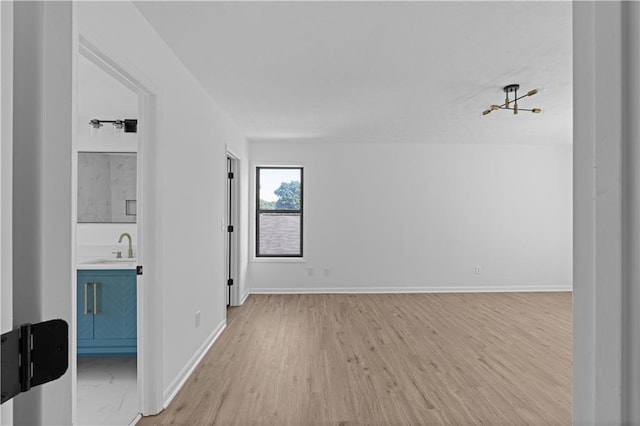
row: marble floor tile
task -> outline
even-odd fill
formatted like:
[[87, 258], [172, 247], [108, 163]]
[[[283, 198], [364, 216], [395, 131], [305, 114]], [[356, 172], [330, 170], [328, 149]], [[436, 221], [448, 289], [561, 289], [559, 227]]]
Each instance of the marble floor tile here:
[[129, 425], [137, 415], [137, 384], [136, 357], [79, 357], [77, 365], [77, 384], [78, 412], [77, 419], [78, 425], [86, 426], [97, 425]]

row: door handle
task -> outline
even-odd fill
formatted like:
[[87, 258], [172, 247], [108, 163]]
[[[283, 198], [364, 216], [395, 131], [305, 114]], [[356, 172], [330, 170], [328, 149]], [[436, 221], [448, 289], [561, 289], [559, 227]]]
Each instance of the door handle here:
[[98, 304], [97, 291], [99, 284], [100, 283], [93, 283], [94, 297], [94, 310], [93, 314], [94, 316], [98, 314]]
[[88, 310], [88, 285], [91, 283], [84, 283], [84, 314], [87, 315], [89, 311]]

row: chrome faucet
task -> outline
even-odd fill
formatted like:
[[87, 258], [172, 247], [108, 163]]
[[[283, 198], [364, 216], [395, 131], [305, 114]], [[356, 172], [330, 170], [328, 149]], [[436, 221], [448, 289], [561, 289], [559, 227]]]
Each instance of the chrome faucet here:
[[119, 238], [118, 242], [121, 243], [124, 237], [127, 237], [128, 239], [129, 244], [128, 251], [128, 258], [133, 258], [134, 256], [133, 257], [132, 239], [129, 233], [122, 233]]

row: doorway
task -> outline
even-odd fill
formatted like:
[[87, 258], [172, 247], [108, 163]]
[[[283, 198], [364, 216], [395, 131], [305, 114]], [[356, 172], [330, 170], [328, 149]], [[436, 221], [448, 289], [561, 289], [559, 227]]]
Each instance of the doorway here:
[[239, 264], [238, 260], [239, 256], [239, 231], [238, 227], [239, 219], [239, 205], [238, 182], [239, 159], [231, 153], [227, 151], [226, 202], [226, 211], [227, 235], [225, 247], [225, 272], [226, 276], [225, 283], [226, 303], [227, 307], [239, 305], [239, 293], [238, 289], [239, 281]]
[[[119, 224], [114, 227], [129, 226], [129, 232], [116, 231], [115, 240], [106, 230], [110, 224], [99, 224], [99, 233], [103, 242], [84, 252], [86, 256], [110, 261], [114, 269], [121, 270], [118, 261], [130, 263], [129, 280], [133, 280], [133, 292], [127, 293], [135, 297], [134, 311], [128, 310], [128, 318], [134, 317], [135, 327], [133, 349], [136, 355], [124, 369], [137, 372], [132, 384], [132, 393], [128, 392], [127, 401], [133, 401], [133, 408], [125, 417], [131, 417], [127, 423], [143, 414], [150, 415], [156, 414], [162, 409], [161, 372], [162, 364], [161, 341], [161, 328], [154, 325], [162, 322], [162, 307], [160, 298], [162, 283], [157, 260], [158, 253], [161, 248], [161, 230], [157, 226], [160, 214], [158, 205], [159, 179], [156, 166], [159, 156], [159, 145], [156, 133], [156, 96], [148, 87], [155, 88], [145, 77], [130, 73], [111, 58], [113, 57], [79, 34], [77, 56], [78, 62], [85, 61], [102, 72], [101, 81], [117, 82], [121, 91], [127, 90], [133, 94], [134, 110], [126, 111], [128, 117], [120, 116], [121, 109], [96, 111], [101, 116], [92, 116], [90, 120], [78, 116], [81, 106], [79, 69], [74, 70], [74, 77], [78, 87], [73, 95], [76, 113], [73, 136], [73, 160], [72, 164], [74, 188], [78, 187], [78, 151], [115, 151], [136, 153], [136, 171], [130, 171], [127, 179], [136, 181], [136, 197], [128, 197], [120, 204], [127, 216], [136, 216], [135, 224]], [[78, 302], [73, 304], [71, 326], [71, 354], [70, 367], [74, 384], [72, 388], [72, 417], [74, 424], [79, 422], [78, 400], [80, 396], [77, 381], [78, 373], [77, 326], [79, 313], [84, 313], [84, 305], [78, 297], [84, 297], [84, 282], [76, 281], [80, 255], [78, 245], [87, 235], [78, 235], [78, 195], [77, 190], [72, 193], [72, 223], [76, 224], [72, 229], [72, 253], [74, 258], [72, 294]], [[96, 292], [100, 309], [101, 293], [106, 286], [98, 284]], [[108, 122], [95, 127], [89, 122], [94, 119], [102, 119]], [[107, 121], [126, 120], [119, 130], [115, 124]], [[114, 94], [108, 91], [102, 94], [115, 103]], [[83, 137], [92, 142], [88, 150], [83, 144]], [[94, 294], [90, 283], [88, 294], [89, 300]], [[152, 283], [154, 291], [145, 291], [145, 287]], [[97, 132], [107, 129], [107, 133], [96, 136]], [[127, 121], [130, 132], [125, 132]], [[88, 303], [88, 308], [93, 307], [93, 303]], [[130, 121], [137, 118], [137, 122]]]
[[76, 421], [80, 424], [130, 424], [139, 414], [137, 358], [138, 350], [138, 284], [137, 267], [140, 263], [141, 221], [138, 215], [138, 200], [142, 194], [142, 185], [138, 178], [140, 166], [139, 144], [137, 128], [139, 105], [138, 93], [124, 78], [101, 61], [87, 49], [81, 47], [77, 65], [77, 101], [76, 140], [74, 145], [75, 219], [75, 264], [73, 275], [76, 279], [75, 351], [76, 355]]

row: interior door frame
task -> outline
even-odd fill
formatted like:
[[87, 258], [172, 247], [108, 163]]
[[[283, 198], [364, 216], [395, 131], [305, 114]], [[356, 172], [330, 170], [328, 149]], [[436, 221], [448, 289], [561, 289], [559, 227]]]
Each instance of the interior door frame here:
[[[156, 325], [162, 323], [162, 284], [158, 259], [162, 254], [161, 240], [161, 212], [159, 198], [161, 183], [157, 165], [161, 157], [161, 148], [156, 129], [158, 111], [156, 94], [158, 89], [144, 77], [119, 65], [112, 56], [82, 35], [77, 33], [78, 48], [74, 54], [83, 56], [138, 95], [137, 203], [137, 254], [138, 264], [144, 266], [143, 274], [137, 276], [137, 388], [139, 416], [156, 414], [162, 410], [162, 329]], [[75, 332], [76, 328], [76, 303], [73, 307], [71, 328], [73, 332], [71, 350], [71, 366], [73, 382], [72, 391], [72, 419], [75, 424], [77, 417], [77, 356]], [[78, 132], [74, 125], [73, 138], [73, 186], [77, 188], [77, 160]], [[73, 223], [77, 223], [77, 190], [72, 192], [73, 200], [72, 217]], [[76, 296], [76, 270], [74, 266], [72, 292]], [[74, 94], [75, 116], [77, 116], [77, 89]], [[75, 259], [75, 242], [77, 238], [73, 235], [72, 253]], [[74, 81], [77, 81], [77, 66], [75, 72]], [[153, 285], [153, 292], [146, 288]]]
[[[240, 171], [241, 163], [240, 157], [227, 147], [226, 152], [226, 161], [231, 160], [231, 168], [234, 174], [231, 184], [231, 191], [229, 195], [229, 178], [225, 179], [226, 186], [225, 209], [226, 225], [233, 225], [234, 229], [232, 233], [225, 238], [225, 279], [224, 281], [226, 293], [229, 294], [229, 306], [240, 306], [240, 270], [239, 266], [240, 246], [240, 178]], [[230, 289], [226, 289], [229, 275], [229, 268], [231, 268], [231, 276], [235, 282]], [[228, 243], [230, 237], [231, 243], [231, 248]], [[231, 254], [231, 261], [228, 259]], [[227, 294], [224, 299], [227, 300]], [[231, 207], [231, 212], [228, 211]]]
[[[12, 234], [13, 158], [13, 19], [13, 2], [0, 2], [0, 145], [0, 304], [1, 308], [0, 327], [0, 332], [4, 333], [13, 329], [13, 283], [12, 264], [13, 260], [12, 249]], [[13, 401], [11, 400], [0, 406], [0, 424], [13, 424]]]

